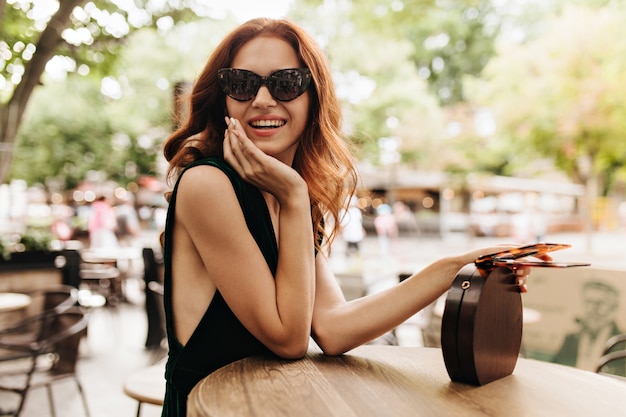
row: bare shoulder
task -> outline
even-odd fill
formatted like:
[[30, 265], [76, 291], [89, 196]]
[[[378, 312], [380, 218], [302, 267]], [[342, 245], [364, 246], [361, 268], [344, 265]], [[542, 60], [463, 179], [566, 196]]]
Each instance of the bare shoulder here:
[[[189, 199], [197, 203], [201, 200], [210, 199], [208, 200], [219, 200], [222, 198], [228, 199], [229, 194], [234, 195], [234, 191], [231, 183], [228, 177], [223, 171], [216, 167], [208, 165], [201, 165], [190, 168], [186, 171], [180, 180], [178, 188], [178, 200], [184, 200]], [[216, 195], [221, 198], [216, 199]]]
[[224, 214], [232, 213], [239, 204], [231, 182], [227, 175], [219, 168], [207, 165], [200, 165], [188, 169], [183, 175], [178, 186], [176, 207], [177, 217], [178, 219], [186, 218], [183, 223], [195, 223], [201, 219], [208, 219], [207, 213], [211, 213], [217, 216]]
[[209, 165], [198, 165], [187, 170], [182, 176], [180, 180], [179, 189], [189, 190], [189, 188], [202, 187], [219, 188], [227, 185], [232, 188], [230, 185], [230, 181], [225, 173], [219, 168]]

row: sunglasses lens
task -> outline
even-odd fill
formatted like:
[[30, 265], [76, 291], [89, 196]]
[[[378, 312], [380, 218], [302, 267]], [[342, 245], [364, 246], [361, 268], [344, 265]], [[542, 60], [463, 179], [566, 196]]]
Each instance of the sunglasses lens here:
[[223, 92], [227, 95], [238, 101], [246, 101], [252, 99], [256, 94], [260, 86], [261, 77], [250, 71], [239, 69], [226, 68], [218, 70], [218, 82]]
[[267, 77], [262, 77], [248, 70], [228, 68], [223, 68], [218, 71], [218, 82], [223, 93], [238, 101], [247, 101], [253, 98], [257, 93], [261, 85], [265, 82], [271, 94], [276, 100], [283, 101], [290, 101], [298, 97], [305, 92], [310, 83], [311, 77], [310, 71], [306, 68], [296, 69], [288, 69], [276, 71]]
[[267, 83], [271, 93], [278, 101], [289, 101], [298, 97], [305, 92], [310, 82], [310, 73], [308, 69], [287, 69], [285, 70], [281, 70], [271, 74]]

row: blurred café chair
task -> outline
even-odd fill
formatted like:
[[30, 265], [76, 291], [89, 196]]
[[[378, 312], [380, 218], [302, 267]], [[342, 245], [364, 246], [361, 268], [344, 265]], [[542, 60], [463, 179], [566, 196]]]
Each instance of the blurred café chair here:
[[148, 287], [147, 296], [153, 300], [154, 306], [154, 311], [148, 313], [148, 322], [152, 324], [153, 328], [152, 333], [148, 332], [146, 343], [146, 348], [152, 352], [152, 363], [155, 363], [167, 354], [168, 349], [166, 336], [165, 313], [163, 302], [164, 290], [162, 283], [155, 281], [149, 281], [147, 287]]
[[[0, 390], [11, 392], [17, 395], [19, 399], [16, 408], [9, 410], [0, 408], [0, 415], [10, 415], [19, 416], [22, 411], [29, 391], [36, 388], [45, 387], [48, 393], [49, 406], [51, 415], [56, 415], [51, 386], [57, 382], [68, 379], [73, 379], [76, 385], [85, 410], [85, 415], [89, 417], [89, 410], [84, 392], [76, 373], [76, 367], [79, 357], [79, 347], [82, 336], [87, 329], [87, 315], [84, 309], [80, 307], [72, 307], [63, 311], [50, 313], [43, 313], [22, 321], [19, 325], [3, 331], [0, 335], [0, 348], [27, 355], [15, 360], [14, 366], [3, 366], [0, 375]], [[37, 336], [35, 340], [23, 340], [24, 328], [32, 328]], [[6, 408], [6, 403], [1, 406]]]
[[152, 248], [143, 248], [144, 275], [145, 309], [146, 312], [148, 325], [145, 347], [150, 350], [154, 350], [158, 351], [162, 349], [165, 336], [165, 316], [163, 304], [163, 263]]
[[[51, 317], [56, 314], [67, 310], [76, 305], [78, 298], [78, 290], [73, 287], [65, 285], [60, 285], [52, 287], [30, 291], [25, 293], [31, 300], [27, 310], [27, 317], [17, 322], [11, 324], [9, 328], [0, 330], [0, 336], [11, 329], [14, 339], [18, 337], [16, 329], [21, 329], [24, 331], [19, 335], [19, 339], [23, 344], [36, 341], [38, 337], [37, 331], [40, 331], [34, 326], [21, 325], [24, 323], [30, 323], [32, 317], [43, 316], [43, 321], [47, 317], [52, 321]], [[5, 350], [0, 348], [0, 361], [4, 361], [13, 360], [19, 358], [27, 357], [31, 354], [26, 351]]]
[[[622, 333], [615, 335], [608, 339], [605, 343], [603, 354], [606, 354], [619, 348], [622, 350], [626, 350], [626, 333]], [[621, 344], [621, 349], [620, 347]]]
[[626, 382], [626, 333], [620, 333], [608, 339], [605, 344], [603, 354], [599, 359], [596, 366], [596, 372], [605, 375], [617, 378]]
[[78, 299], [78, 290], [74, 287], [67, 285], [59, 285], [25, 292], [31, 298], [31, 302], [29, 306], [29, 315], [46, 314], [50, 314], [64, 311], [75, 305]]

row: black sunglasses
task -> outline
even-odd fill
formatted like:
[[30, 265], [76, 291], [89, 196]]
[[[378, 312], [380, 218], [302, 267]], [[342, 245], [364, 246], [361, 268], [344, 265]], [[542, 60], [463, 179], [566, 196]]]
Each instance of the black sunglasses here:
[[284, 69], [276, 71], [267, 76], [261, 76], [251, 71], [242, 69], [228, 68], [223, 68], [218, 71], [218, 82], [223, 93], [238, 101], [248, 101], [255, 97], [262, 84], [265, 84], [271, 94], [276, 100], [283, 101], [291, 101], [303, 94], [309, 86], [311, 79], [311, 71], [307, 68], [302, 68]]

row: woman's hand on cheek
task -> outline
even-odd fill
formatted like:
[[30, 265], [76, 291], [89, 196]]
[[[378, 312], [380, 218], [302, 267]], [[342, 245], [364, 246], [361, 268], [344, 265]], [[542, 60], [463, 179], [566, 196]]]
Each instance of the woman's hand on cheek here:
[[[225, 131], [224, 142], [224, 158], [242, 177], [245, 172], [248, 165], [248, 162], [244, 153], [245, 140], [247, 139], [245, 133], [240, 133], [237, 127], [237, 123], [235, 119], [226, 117], [225, 120], [227, 127]], [[247, 152], [249, 153], [254, 151], [248, 150]]]
[[275, 158], [264, 153], [249, 139], [238, 121], [233, 118], [226, 118], [225, 120], [228, 126], [225, 132], [224, 145], [224, 158], [243, 179], [263, 190], [275, 195], [278, 199], [287, 198], [294, 188], [302, 187], [306, 188], [306, 184], [302, 178], [294, 169]]
[[261, 151], [248, 137], [238, 121], [233, 118], [225, 118], [227, 125], [224, 141], [224, 157], [239, 174], [245, 179], [255, 184], [255, 179], [260, 179], [259, 176], [273, 164], [278, 162]]

